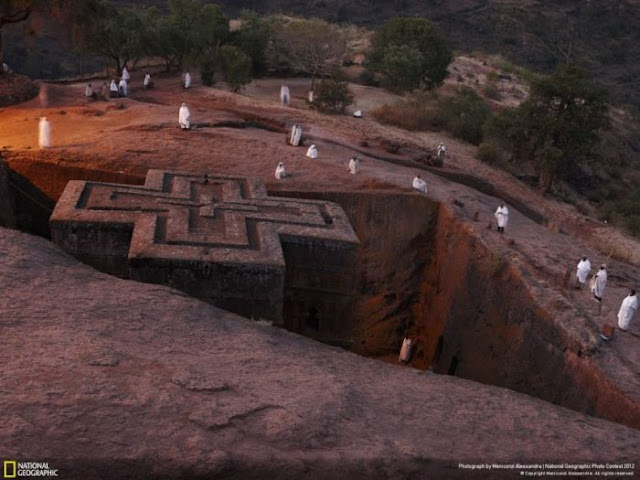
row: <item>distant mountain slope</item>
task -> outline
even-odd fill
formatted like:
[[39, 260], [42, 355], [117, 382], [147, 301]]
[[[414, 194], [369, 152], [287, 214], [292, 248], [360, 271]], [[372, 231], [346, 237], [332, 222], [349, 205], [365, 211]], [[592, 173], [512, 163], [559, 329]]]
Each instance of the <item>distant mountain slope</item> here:
[[[609, 89], [613, 101], [624, 104], [629, 103], [640, 109], [640, 92], [636, 80], [640, 73], [640, 0], [427, 0], [265, 0], [220, 0], [209, 2], [220, 4], [228, 15], [236, 15], [243, 9], [252, 9], [262, 14], [287, 13], [303, 16], [317, 16], [336, 22], [346, 22], [375, 27], [394, 15], [424, 16], [439, 24], [455, 48], [465, 51], [481, 50], [490, 53], [499, 53], [516, 63], [542, 71], [549, 71], [559, 62], [567, 60], [581, 65], [592, 71], [600, 83]], [[36, 40], [37, 51], [24, 44], [18, 47], [18, 52], [7, 42], [7, 58], [15, 64], [30, 64], [30, 71], [40, 71], [43, 76], [55, 74], [57, 69], [66, 75], [74, 63], [76, 70], [83, 60], [70, 52], [67, 59], [45, 68], [50, 60], [49, 50], [58, 51], [57, 39], [50, 38]], [[120, 5], [136, 5], [141, 7], [156, 5], [166, 9], [167, 0], [113, 0]]]
[[[635, 80], [640, 73], [640, 0], [597, 1], [593, 0], [412, 0], [308, 0], [304, 1], [286, 0], [220, 0], [212, 3], [218, 3], [230, 14], [237, 14], [242, 8], [252, 9], [260, 13], [289, 13], [305, 16], [318, 16], [336, 22], [348, 22], [373, 27], [395, 15], [424, 16], [438, 23], [456, 48], [467, 51], [480, 50], [492, 53], [499, 53], [519, 64], [544, 71], [552, 69], [558, 62], [568, 60], [586, 67], [594, 73], [602, 85], [608, 87], [614, 100], [620, 103], [631, 103], [640, 108], [640, 91]], [[121, 4], [166, 5], [164, 0], [142, 0], [134, 1], [118, 0]]]

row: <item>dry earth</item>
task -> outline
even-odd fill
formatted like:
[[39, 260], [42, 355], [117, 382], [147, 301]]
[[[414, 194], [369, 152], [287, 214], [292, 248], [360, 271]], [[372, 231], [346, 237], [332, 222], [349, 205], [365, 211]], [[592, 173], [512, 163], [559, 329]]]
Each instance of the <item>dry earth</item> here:
[[[292, 88], [293, 102], [291, 107], [280, 106], [278, 100], [279, 79], [257, 80], [242, 96], [198, 84], [188, 91], [181, 90], [179, 78], [156, 78], [156, 90], [141, 91], [141, 72], [134, 72], [132, 98], [87, 104], [83, 97], [83, 85], [48, 85], [38, 100], [0, 110], [0, 146], [11, 147], [10, 163], [38, 161], [141, 174], [151, 167], [259, 176], [271, 190], [327, 190], [368, 191], [380, 189], [409, 192], [412, 178], [419, 172], [427, 182], [430, 196], [446, 205], [455, 217], [466, 224], [470, 232], [520, 270], [540, 308], [550, 312], [559, 326], [628, 398], [640, 406], [640, 355], [639, 351], [640, 320], [636, 319], [629, 333], [618, 333], [612, 342], [604, 343], [588, 325], [614, 324], [617, 310], [629, 287], [635, 286], [640, 270], [634, 264], [613, 259], [622, 256], [637, 263], [640, 259], [640, 246], [615, 230], [577, 213], [573, 207], [546, 198], [502, 171], [481, 163], [474, 158], [474, 147], [457, 141], [440, 132], [409, 132], [376, 123], [367, 113], [376, 105], [394, 100], [393, 96], [375, 89], [355, 86], [356, 108], [364, 109], [366, 118], [356, 119], [350, 116], [325, 116], [308, 109], [304, 100], [308, 86], [305, 80], [286, 80]], [[566, 289], [564, 280], [583, 254], [589, 255], [594, 266], [606, 261], [610, 276], [601, 313], [586, 291], [576, 292]], [[444, 177], [469, 173], [493, 185], [496, 191], [539, 213], [546, 221], [538, 224], [512, 206], [507, 234], [502, 236], [488, 226], [500, 199]], [[447, 423], [437, 434], [428, 430], [435, 422], [423, 422], [424, 411], [433, 407], [419, 402], [406, 418], [415, 419], [407, 424], [392, 422], [399, 438], [407, 432], [429, 442], [448, 442], [451, 458], [459, 459], [459, 450], [453, 444], [470, 433], [448, 436], [444, 432], [459, 432]], [[512, 432], [496, 435], [492, 430], [503, 425], [502, 420], [470, 430], [492, 436], [491, 447], [472, 446], [479, 452], [506, 452], [504, 458], [519, 458], [517, 442], [511, 444]], [[199, 338], [197, 342], [213, 342], [196, 348], [185, 347], [183, 353], [203, 350], [214, 351], [229, 363], [233, 357], [247, 362], [247, 347], [229, 336], [221, 343]], [[448, 156], [444, 171], [428, 170], [406, 165], [418, 152], [434, 149], [441, 139], [448, 145]], [[302, 123], [308, 143], [318, 144], [320, 155], [315, 161], [305, 157], [306, 147], [295, 148], [286, 146], [284, 128], [294, 123]], [[37, 151], [37, 121], [42, 114], [50, 118], [53, 131], [53, 149]], [[104, 318], [104, 328], [109, 328], [106, 318], [125, 318], [145, 309], [136, 302], [122, 303], [110, 314], [107, 302], [99, 315]], [[565, 426], [555, 425], [548, 430], [558, 437], [547, 443], [559, 448], [570, 448], [571, 437], [576, 441], [586, 435], [572, 437], [569, 422]], [[386, 366], [367, 366], [367, 361], [335, 351], [336, 362], [343, 358], [374, 370], [391, 368], [385, 382], [396, 374], [430, 378], [427, 374], [403, 372]], [[304, 412], [315, 412], [323, 426], [333, 429], [340, 420], [319, 404], [303, 407]], [[185, 133], [177, 127], [178, 107], [184, 100], [190, 107], [194, 129]], [[47, 274], [48, 281], [34, 277], [33, 284], [12, 302], [26, 302], [26, 296], [56, 280]], [[617, 425], [616, 434], [596, 443], [602, 453], [630, 431]], [[355, 153], [362, 159], [360, 175], [347, 174], [347, 161]], [[47, 309], [47, 298], [43, 293], [40, 300], [28, 299], [29, 305], [40, 312], [35, 318], [42, 318]], [[315, 376], [319, 367], [311, 361], [300, 369], [299, 381]], [[40, 178], [34, 182], [53, 198], [60, 194], [59, 188]], [[274, 180], [273, 171], [280, 160], [284, 162], [290, 177], [280, 181]], [[264, 425], [279, 424], [279, 420], [268, 418], [281, 410], [267, 408], [266, 413], [259, 413]], [[389, 139], [400, 144], [400, 151], [394, 155], [386, 152], [382, 144]], [[250, 329], [244, 324], [232, 328], [233, 322], [215, 322], [205, 328]], [[184, 438], [198, 453], [201, 439]], [[343, 398], [338, 400], [345, 409], [359, 402]], [[159, 402], [147, 396], [136, 395], [141, 404]], [[380, 427], [380, 445], [387, 445], [385, 427]], [[386, 411], [405, 412], [400, 403], [395, 403]], [[352, 437], [371, 436], [364, 426]], [[135, 286], [143, 291], [165, 291], [156, 287]], [[274, 375], [273, 382], [283, 390], [288, 387]], [[523, 419], [519, 425], [535, 428], [535, 422]], [[418, 443], [409, 441], [404, 448], [411, 453]], [[82, 292], [81, 298], [93, 303], [91, 292]], [[429, 388], [419, 382], [411, 382], [411, 389]], [[79, 303], [63, 302], [71, 308], [85, 308]], [[581, 416], [580, 422], [591, 424], [597, 420]], [[401, 392], [403, 383], [399, 382], [390, 392]], [[347, 444], [337, 442], [335, 448], [344, 452]], [[222, 351], [228, 346], [238, 349], [237, 354]], [[453, 379], [438, 380], [459, 388]], [[10, 311], [4, 297], [3, 318]], [[284, 332], [270, 333], [279, 337], [293, 338]], [[194, 302], [195, 308], [216, 310]], [[220, 457], [220, 462], [231, 461], [226, 453]], [[255, 367], [264, 372], [265, 363], [256, 363]], [[304, 340], [294, 340], [307, 348], [310, 343]], [[313, 345], [313, 350], [325, 352], [324, 347]], [[632, 433], [637, 453], [637, 431]], [[535, 402], [536, 408], [554, 408]], [[525, 437], [534, 438], [539, 434], [529, 432]], [[185, 313], [184, 321], [191, 325], [190, 317]], [[426, 445], [420, 452], [430, 451], [431, 445]], [[495, 404], [496, 412], [507, 407]], [[542, 440], [547, 426], [539, 430]], [[136, 347], [147, 342], [142, 336]], [[370, 378], [359, 373], [352, 373], [359, 378]], [[526, 449], [521, 452], [523, 457], [530, 458]], [[60, 270], [60, 282], [67, 274]], [[301, 459], [297, 467], [307, 468]], [[3, 257], [9, 262], [13, 256], [7, 254]], [[416, 389], [414, 398], [423, 398]], [[450, 410], [450, 402], [441, 411]], [[17, 420], [15, 426], [26, 425]], [[341, 458], [327, 454], [329, 459]], [[501, 395], [516, 395], [502, 391]], [[175, 359], [175, 366], [183, 360]], [[285, 409], [283, 415], [292, 413]]]
[[65, 479], [187, 478], [192, 479], [277, 479], [284, 478], [341, 479], [517, 478], [517, 471], [474, 472], [458, 468], [458, 463], [631, 462], [640, 460], [640, 431], [584, 415], [515, 392], [442, 375], [383, 364], [272, 327], [259, 325], [167, 288], [117, 279], [81, 264], [44, 239], [0, 227], [0, 330], [4, 357], [0, 382], [0, 441], [3, 458], [48, 462]]

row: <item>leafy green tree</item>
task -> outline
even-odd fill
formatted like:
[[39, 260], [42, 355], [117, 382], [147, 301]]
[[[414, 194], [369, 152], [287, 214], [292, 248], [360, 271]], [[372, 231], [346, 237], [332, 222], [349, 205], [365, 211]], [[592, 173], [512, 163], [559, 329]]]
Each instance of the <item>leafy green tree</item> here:
[[271, 29], [268, 23], [260, 18], [253, 12], [244, 10], [241, 14], [241, 28], [231, 34], [231, 43], [237, 47], [250, 57], [252, 61], [252, 71], [254, 75], [259, 75], [265, 72], [266, 66], [266, 53], [268, 44], [272, 35]]
[[333, 78], [328, 79], [322, 79], [317, 85], [314, 98], [313, 106], [319, 111], [323, 113], [340, 114], [344, 113], [347, 107], [352, 104], [354, 98], [349, 90], [347, 82]]
[[424, 57], [417, 48], [404, 44], [402, 45], [391, 45], [385, 51], [379, 65], [379, 71], [382, 75], [382, 86], [396, 92], [403, 92], [412, 90], [420, 84], [415, 81], [420, 78], [424, 61]]
[[131, 61], [136, 61], [146, 53], [145, 48], [147, 38], [145, 25], [136, 11], [128, 8], [119, 9], [107, 0], [101, 0], [99, 4], [99, 18], [82, 43], [82, 47], [90, 52], [114, 61], [118, 73]]
[[[401, 78], [404, 72], [406, 78], [402, 82], [404, 90], [411, 90], [415, 88], [431, 89], [442, 84], [447, 75], [447, 68], [452, 59], [452, 53], [443, 34], [435, 24], [423, 18], [411, 18], [397, 17], [390, 20], [377, 31], [373, 37], [371, 49], [367, 59], [368, 68], [382, 75], [385, 83], [392, 86], [393, 79]], [[401, 55], [408, 55], [408, 59], [403, 59]], [[408, 66], [409, 70], [403, 71]]]
[[529, 98], [515, 110], [506, 112], [497, 117], [489, 126], [488, 133], [512, 153], [514, 160], [532, 162], [539, 175], [539, 186], [545, 192], [549, 191], [556, 179], [567, 178], [574, 173], [579, 165], [597, 158], [597, 147], [600, 142], [600, 133], [608, 127], [606, 92], [593, 84], [588, 74], [574, 66], [559, 66], [554, 75], [534, 81]]
[[232, 91], [237, 92], [246, 84], [250, 82], [252, 77], [252, 61], [250, 57], [237, 47], [230, 45], [223, 45], [220, 53], [223, 73], [226, 81]]

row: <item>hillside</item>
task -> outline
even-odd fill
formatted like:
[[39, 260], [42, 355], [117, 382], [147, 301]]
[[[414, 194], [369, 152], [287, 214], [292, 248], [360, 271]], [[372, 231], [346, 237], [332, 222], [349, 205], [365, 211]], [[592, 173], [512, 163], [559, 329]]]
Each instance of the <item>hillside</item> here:
[[[273, 0], [266, 2], [251, 0], [217, 0], [229, 16], [237, 15], [242, 9], [253, 9], [261, 14], [290, 13], [307, 17], [316, 16], [340, 23], [353, 23], [370, 27], [375, 27], [394, 15], [424, 16], [439, 24], [455, 48], [465, 51], [483, 51], [487, 53], [499, 53], [512, 61], [537, 70], [548, 71], [559, 62], [568, 61], [582, 65], [594, 73], [601, 84], [609, 89], [614, 103], [640, 105], [640, 91], [634, 87], [634, 80], [640, 73], [640, 49], [636, 48], [640, 41], [640, 1], [626, 0], [611, 2], [529, 0], [525, 2], [505, 0], [434, 0], [422, 1], [400, 0], [377, 1], [369, 0], [310, 0], [303, 2], [288, 0]], [[29, 40], [29, 44], [18, 40], [25, 35], [23, 25], [6, 28], [6, 59], [19, 71], [28, 75], [49, 78], [87, 70], [86, 60], [72, 53], [67, 43], [54, 38], [50, 31]], [[114, 0], [121, 5], [166, 6], [166, 0]], [[26, 30], [37, 29], [41, 22], [37, 20]], [[64, 53], [65, 58], [56, 59]]]

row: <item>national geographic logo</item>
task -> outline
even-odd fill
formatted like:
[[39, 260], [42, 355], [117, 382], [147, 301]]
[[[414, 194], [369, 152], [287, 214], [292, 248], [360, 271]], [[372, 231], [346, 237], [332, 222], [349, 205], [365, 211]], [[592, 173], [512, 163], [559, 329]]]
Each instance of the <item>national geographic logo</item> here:
[[58, 477], [58, 469], [51, 468], [48, 462], [20, 462], [12, 460], [3, 460], [3, 478], [6, 479], [25, 478], [34, 477]]

